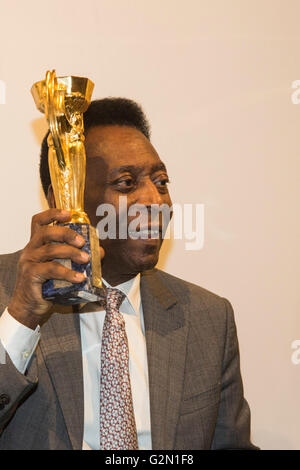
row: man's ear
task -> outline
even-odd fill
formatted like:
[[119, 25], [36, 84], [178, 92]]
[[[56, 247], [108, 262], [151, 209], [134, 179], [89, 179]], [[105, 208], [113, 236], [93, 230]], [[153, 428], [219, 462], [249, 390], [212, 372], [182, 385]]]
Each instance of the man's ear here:
[[56, 208], [55, 200], [53, 190], [51, 183], [48, 188], [47, 196], [47, 200], [48, 202], [49, 208]]

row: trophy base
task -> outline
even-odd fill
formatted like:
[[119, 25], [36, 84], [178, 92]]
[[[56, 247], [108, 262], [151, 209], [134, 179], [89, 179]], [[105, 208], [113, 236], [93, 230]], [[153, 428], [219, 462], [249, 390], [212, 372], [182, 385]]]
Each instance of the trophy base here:
[[95, 228], [89, 224], [83, 223], [70, 223], [61, 225], [70, 228], [82, 236], [86, 242], [82, 249], [89, 254], [90, 258], [89, 262], [85, 264], [78, 264], [69, 259], [56, 259], [55, 261], [59, 262], [68, 268], [86, 274], [86, 278], [83, 282], [74, 284], [67, 281], [51, 279], [46, 281], [42, 286], [42, 294], [44, 299], [57, 304], [66, 305], [78, 304], [86, 302], [95, 302], [105, 299], [105, 289], [102, 285], [101, 272], [101, 264], [98, 237]]

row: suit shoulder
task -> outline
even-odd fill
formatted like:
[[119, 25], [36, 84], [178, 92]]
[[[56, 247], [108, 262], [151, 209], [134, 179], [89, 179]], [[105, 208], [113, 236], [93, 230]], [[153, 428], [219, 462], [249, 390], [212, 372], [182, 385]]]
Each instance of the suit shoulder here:
[[185, 303], [189, 303], [195, 307], [198, 306], [198, 309], [220, 310], [226, 312], [228, 305], [231, 306], [228, 300], [221, 296], [195, 284], [184, 280], [163, 271], [157, 269], [156, 272], [163, 283], [168, 287], [178, 299], [181, 299]]
[[0, 273], [11, 270], [16, 268], [21, 252], [22, 251], [17, 251], [17, 252], [5, 254], [1, 254], [0, 257]]
[[235, 329], [235, 319], [233, 310], [229, 301], [225, 298], [193, 283], [186, 281], [160, 270], [156, 270], [156, 274], [161, 282], [166, 286], [168, 290], [172, 292], [181, 306], [184, 312], [186, 312], [193, 332], [203, 342], [205, 338], [216, 338], [216, 344], [224, 344], [224, 339], [229, 326]]
[[156, 268], [156, 273], [161, 279], [172, 291], [183, 292], [190, 292], [191, 294], [200, 296], [204, 298], [209, 302], [215, 301], [224, 300], [221, 296], [208, 290], [207, 289], [193, 283], [189, 282], [170, 274]]

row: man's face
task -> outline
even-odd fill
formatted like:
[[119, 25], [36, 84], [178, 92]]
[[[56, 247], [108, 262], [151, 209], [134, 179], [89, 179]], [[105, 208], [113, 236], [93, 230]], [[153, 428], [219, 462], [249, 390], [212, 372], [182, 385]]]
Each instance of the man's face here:
[[[100, 219], [96, 214], [97, 207], [104, 203], [114, 205], [118, 221], [119, 214], [119, 196], [127, 196], [127, 208], [133, 205], [142, 205], [147, 207], [149, 211], [148, 220], [143, 220], [141, 228], [150, 228], [150, 208], [153, 204], [157, 205], [166, 204], [170, 207], [172, 205], [167, 186], [168, 178], [166, 170], [157, 153], [147, 138], [137, 129], [125, 126], [99, 126], [90, 128], [87, 133], [85, 142], [87, 158], [86, 185], [85, 190], [85, 209], [91, 221], [92, 225], [96, 226]], [[125, 239], [118, 239], [118, 223], [117, 226], [117, 239], [108, 239], [100, 241], [106, 253], [103, 262], [103, 276], [111, 281], [115, 278], [116, 282], [127, 279], [140, 272], [154, 267], [157, 262], [162, 241], [161, 232], [159, 238], [141, 239], [133, 239], [129, 237]], [[129, 224], [136, 216], [128, 217]]]

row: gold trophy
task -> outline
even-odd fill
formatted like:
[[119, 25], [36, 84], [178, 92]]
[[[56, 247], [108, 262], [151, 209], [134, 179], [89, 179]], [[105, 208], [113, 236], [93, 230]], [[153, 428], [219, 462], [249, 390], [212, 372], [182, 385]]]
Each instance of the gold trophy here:
[[48, 158], [51, 181], [57, 208], [71, 211], [71, 219], [68, 224], [64, 224], [79, 233], [84, 238], [86, 242], [83, 248], [90, 256], [90, 260], [87, 264], [81, 265], [69, 260], [57, 260], [69, 268], [86, 274], [86, 280], [79, 284], [73, 284], [67, 281], [55, 280], [49, 280], [44, 283], [42, 289], [44, 298], [60, 304], [71, 304], [98, 301], [104, 297], [104, 290], [102, 285], [99, 240], [95, 228], [91, 226], [88, 216], [84, 211], [84, 196], [86, 165], [86, 157], [84, 143], [84, 135], [83, 114], [90, 104], [94, 86], [93, 82], [86, 78], [69, 76], [65, 77], [56, 77], [55, 71], [47, 71], [45, 80], [35, 83], [32, 87], [31, 92], [38, 110], [45, 114], [49, 127], [50, 132], [48, 138]]

